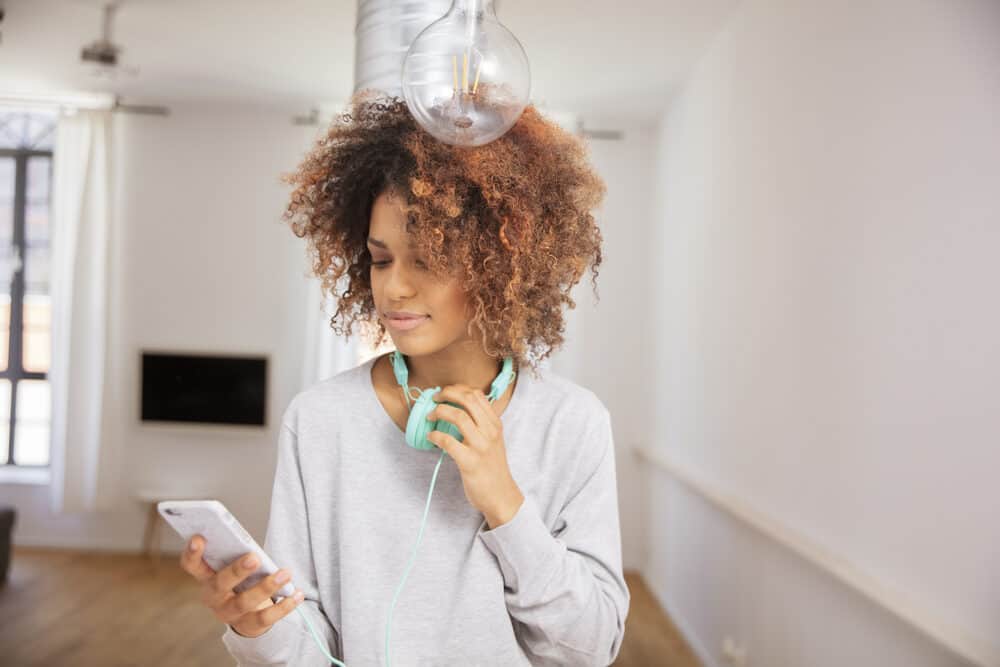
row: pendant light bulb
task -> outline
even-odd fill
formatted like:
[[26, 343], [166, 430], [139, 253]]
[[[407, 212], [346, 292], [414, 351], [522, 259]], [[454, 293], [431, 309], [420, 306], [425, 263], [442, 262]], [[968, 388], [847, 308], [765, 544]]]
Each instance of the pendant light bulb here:
[[530, 92], [530, 73], [527, 57], [521, 43], [496, 17], [494, 0], [453, 0], [448, 12], [421, 32], [413, 41], [403, 61], [401, 90], [410, 112], [423, 128], [438, 139], [452, 145], [479, 146], [497, 139], [514, 125], [528, 104]]

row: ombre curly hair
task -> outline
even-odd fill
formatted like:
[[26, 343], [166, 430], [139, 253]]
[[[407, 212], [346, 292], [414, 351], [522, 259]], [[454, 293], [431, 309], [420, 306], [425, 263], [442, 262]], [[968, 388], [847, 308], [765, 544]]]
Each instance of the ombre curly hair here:
[[[313, 271], [338, 304], [329, 324], [337, 334], [350, 336], [357, 321], [368, 325], [376, 346], [382, 345], [388, 333], [377, 315], [370, 282], [371, 255], [366, 244], [374, 199], [385, 190], [397, 194], [407, 218], [407, 230], [415, 252], [424, 258], [434, 275], [459, 279], [474, 314], [467, 332], [477, 327], [486, 353], [497, 358], [512, 356], [519, 366], [526, 363], [533, 368], [564, 342], [562, 305], [577, 306], [569, 293], [590, 266], [594, 293], [602, 254], [602, 236], [591, 212], [604, 199], [605, 184], [588, 162], [586, 144], [529, 105], [509, 132], [480, 147], [459, 147], [440, 142], [416, 124], [403, 99], [362, 91], [353, 97], [347, 109], [312, 146], [296, 170], [280, 177], [294, 188], [282, 220], [289, 222], [296, 236], [307, 239]], [[341, 294], [335, 293], [344, 275], [347, 281]]]

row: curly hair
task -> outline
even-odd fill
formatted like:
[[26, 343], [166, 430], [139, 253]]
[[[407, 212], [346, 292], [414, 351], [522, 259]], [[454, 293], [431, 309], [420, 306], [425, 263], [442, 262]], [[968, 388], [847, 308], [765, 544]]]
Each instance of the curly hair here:
[[[607, 187], [588, 163], [586, 144], [528, 105], [512, 129], [498, 139], [480, 147], [456, 147], [437, 140], [418, 125], [402, 99], [360, 91], [309, 150], [295, 172], [282, 174], [282, 181], [294, 186], [282, 219], [290, 224], [297, 237], [307, 239], [314, 274], [321, 279], [323, 290], [336, 297], [337, 309], [329, 323], [337, 334], [350, 336], [357, 321], [376, 327], [375, 346], [381, 345], [388, 332], [378, 318], [370, 284], [371, 255], [366, 246], [371, 213], [375, 198], [387, 189], [399, 194], [413, 251], [426, 258], [433, 275], [458, 278], [474, 314], [468, 325], [469, 336], [477, 326], [487, 355], [499, 358], [509, 356], [534, 368], [564, 342], [562, 305], [576, 306], [569, 292], [590, 267], [595, 297], [603, 237], [590, 211], [602, 201]], [[334, 293], [345, 274], [348, 282], [340, 295]]]

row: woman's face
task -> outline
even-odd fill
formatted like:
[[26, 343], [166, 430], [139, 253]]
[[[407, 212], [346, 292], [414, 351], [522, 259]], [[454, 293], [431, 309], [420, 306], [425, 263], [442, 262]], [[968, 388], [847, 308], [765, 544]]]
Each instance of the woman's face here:
[[[372, 208], [368, 240], [368, 249], [372, 256], [370, 276], [374, 301], [379, 318], [385, 325], [397, 349], [407, 356], [422, 356], [442, 350], [459, 341], [468, 341], [467, 299], [456, 278], [434, 277], [423, 258], [411, 254], [408, 235], [405, 229], [406, 217], [390, 193], [386, 192], [377, 197]], [[389, 315], [390, 311], [404, 311], [420, 315], [419, 319], [408, 321], [393, 320]]]

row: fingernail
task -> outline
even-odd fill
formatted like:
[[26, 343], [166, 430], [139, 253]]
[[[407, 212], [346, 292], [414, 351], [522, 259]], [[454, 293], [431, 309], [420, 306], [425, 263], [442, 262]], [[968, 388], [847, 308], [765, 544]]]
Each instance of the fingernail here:
[[304, 592], [300, 591], [298, 591], [293, 595], [293, 599], [298, 603], [303, 601], [304, 599]]
[[283, 583], [287, 582], [290, 578], [290, 573], [286, 571], [280, 571], [275, 577], [275, 581], [279, 583]]
[[253, 556], [249, 556], [243, 560], [243, 564], [245, 568], [254, 568], [257, 564], [256, 560]]
[[192, 540], [189, 544], [188, 546], [188, 550], [192, 552], [196, 551], [196, 543]]

